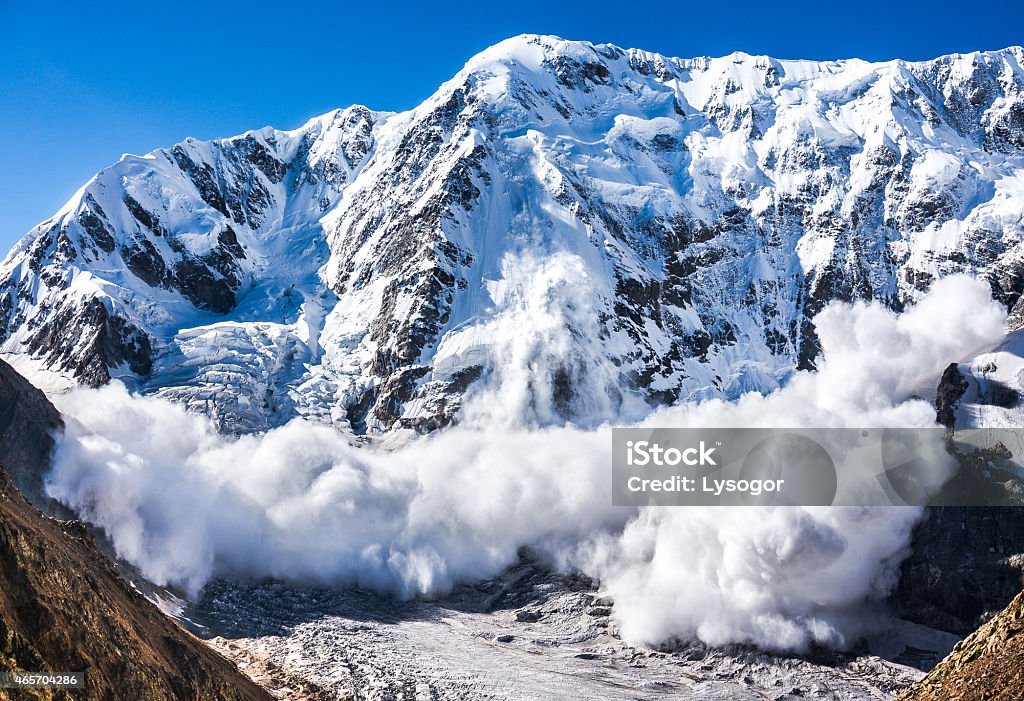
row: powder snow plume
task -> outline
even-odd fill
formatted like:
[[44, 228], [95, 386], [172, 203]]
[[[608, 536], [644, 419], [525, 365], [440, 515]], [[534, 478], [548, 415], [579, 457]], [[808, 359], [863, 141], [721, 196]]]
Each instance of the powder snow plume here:
[[[815, 373], [798, 373], [771, 395], [748, 394], [733, 402], [715, 400], [647, 412], [616, 386], [614, 369], [594, 354], [597, 316], [583, 266], [566, 253], [542, 260], [525, 257], [505, 261], [503, 282], [490, 291], [499, 310], [471, 334], [489, 360], [489, 369], [467, 399], [459, 426], [391, 448], [358, 447], [334, 429], [297, 420], [261, 435], [232, 438], [219, 434], [210, 421], [163, 399], [133, 395], [120, 385], [75, 391], [56, 399], [68, 422], [49, 480], [49, 493], [107, 533], [118, 553], [156, 583], [179, 585], [194, 594], [213, 576], [272, 576], [294, 581], [371, 587], [405, 596], [442, 593], [456, 582], [492, 577], [515, 560], [518, 548], [528, 545], [601, 580], [626, 639], [646, 643], [696, 635], [708, 643], [749, 642], [769, 649], [800, 650], [813, 643], [843, 648], [862, 632], [864, 603], [883, 598], [892, 586], [919, 510], [911, 508], [627, 508], [610, 506], [610, 424], [630, 422], [654, 426], [930, 426], [935, 409], [911, 395], [947, 364], [996, 343], [1003, 333], [1004, 314], [982, 282], [960, 276], [940, 280], [919, 304], [898, 315], [874, 303], [832, 304], [815, 319], [823, 353]], [[564, 378], [580, 389], [567, 401], [557, 390]]]

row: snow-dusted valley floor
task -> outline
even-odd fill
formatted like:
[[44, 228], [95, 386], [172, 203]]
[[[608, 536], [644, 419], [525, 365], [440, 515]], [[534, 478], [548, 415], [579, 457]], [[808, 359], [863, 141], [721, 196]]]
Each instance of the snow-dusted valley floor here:
[[802, 659], [768, 654], [743, 647], [712, 649], [698, 643], [680, 642], [662, 651], [626, 645], [616, 636], [610, 610], [614, 603], [600, 597], [588, 579], [556, 575], [528, 560], [488, 583], [458, 589], [444, 600], [400, 602], [361, 590], [332, 591], [289, 587], [274, 583], [239, 585], [215, 581], [185, 613], [198, 634], [282, 699], [728, 699], [732, 701], [800, 699], [891, 699], [923, 673], [910, 665], [929, 666], [947, 653], [957, 638], [911, 624], [898, 623], [892, 632], [870, 643], [871, 650], [848, 655], [824, 654]]

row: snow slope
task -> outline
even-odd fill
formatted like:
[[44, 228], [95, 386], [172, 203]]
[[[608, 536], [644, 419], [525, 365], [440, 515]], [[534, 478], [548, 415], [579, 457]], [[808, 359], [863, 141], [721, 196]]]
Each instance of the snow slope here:
[[[317, 117], [295, 131], [260, 130], [217, 142], [188, 141], [141, 157], [127, 156], [92, 179], [56, 215], [30, 231], [0, 265], [0, 352], [92, 385], [118, 378], [215, 416], [226, 431], [262, 430], [301, 415], [360, 433], [404, 427], [426, 432], [450, 423], [468, 401], [488, 420], [543, 425], [571, 420], [582, 425], [642, 412], [645, 405], [774, 389], [796, 369], [812, 367], [819, 347], [810, 318], [830, 300], [878, 299], [896, 310], [919, 297], [934, 279], [959, 271], [986, 277], [998, 298], [1016, 313], [1024, 282], [1024, 49], [956, 55], [925, 62], [785, 61], [736, 53], [722, 58], [678, 59], [610, 46], [524, 34], [483, 51], [419, 107], [397, 115], [354, 107]], [[479, 390], [496, 384], [506, 389], [500, 397]]]

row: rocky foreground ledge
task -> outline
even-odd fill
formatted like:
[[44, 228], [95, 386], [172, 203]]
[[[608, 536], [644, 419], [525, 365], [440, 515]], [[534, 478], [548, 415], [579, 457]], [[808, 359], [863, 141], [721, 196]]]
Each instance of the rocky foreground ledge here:
[[0, 466], [0, 672], [85, 672], [86, 689], [70, 692], [0, 692], [0, 699], [146, 699], [150, 701], [193, 699], [233, 701], [268, 701], [271, 697], [229, 662], [178, 626], [122, 579], [110, 561], [100, 553], [86, 529], [77, 521], [61, 521], [43, 516], [14, 488], [5, 470]]
[[1017, 701], [1024, 698], [1024, 592], [1016, 597], [1006, 609], [957, 645], [951, 654], [922, 679], [899, 697], [899, 701]]

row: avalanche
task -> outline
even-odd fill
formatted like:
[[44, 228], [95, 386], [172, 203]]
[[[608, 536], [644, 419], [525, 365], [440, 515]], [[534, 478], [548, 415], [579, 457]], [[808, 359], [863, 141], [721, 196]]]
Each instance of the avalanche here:
[[930, 425], [935, 409], [914, 397], [948, 365], [994, 343], [1007, 313], [1019, 324], [1024, 220], [1024, 51], [1020, 47], [916, 62], [788, 61], [737, 54], [719, 58], [675, 59], [635, 50], [527, 34], [488, 48], [417, 108], [396, 115], [355, 106], [323, 115], [292, 131], [264, 129], [209, 143], [191, 139], [141, 157], [130, 155], [96, 175], [56, 215], [29, 232], [0, 265], [0, 350], [41, 378], [108, 387], [65, 394], [59, 403], [70, 418], [49, 491], [107, 532], [119, 553], [152, 579], [196, 590], [213, 575], [237, 573], [364, 585], [412, 596], [495, 574], [529, 544], [601, 580], [627, 639], [652, 642], [692, 633], [711, 643], [745, 641], [780, 649], [849, 645], [862, 631], [848, 613], [887, 593], [917, 514], [912, 510], [618, 510], [611, 507], [604, 474], [607, 425]]

